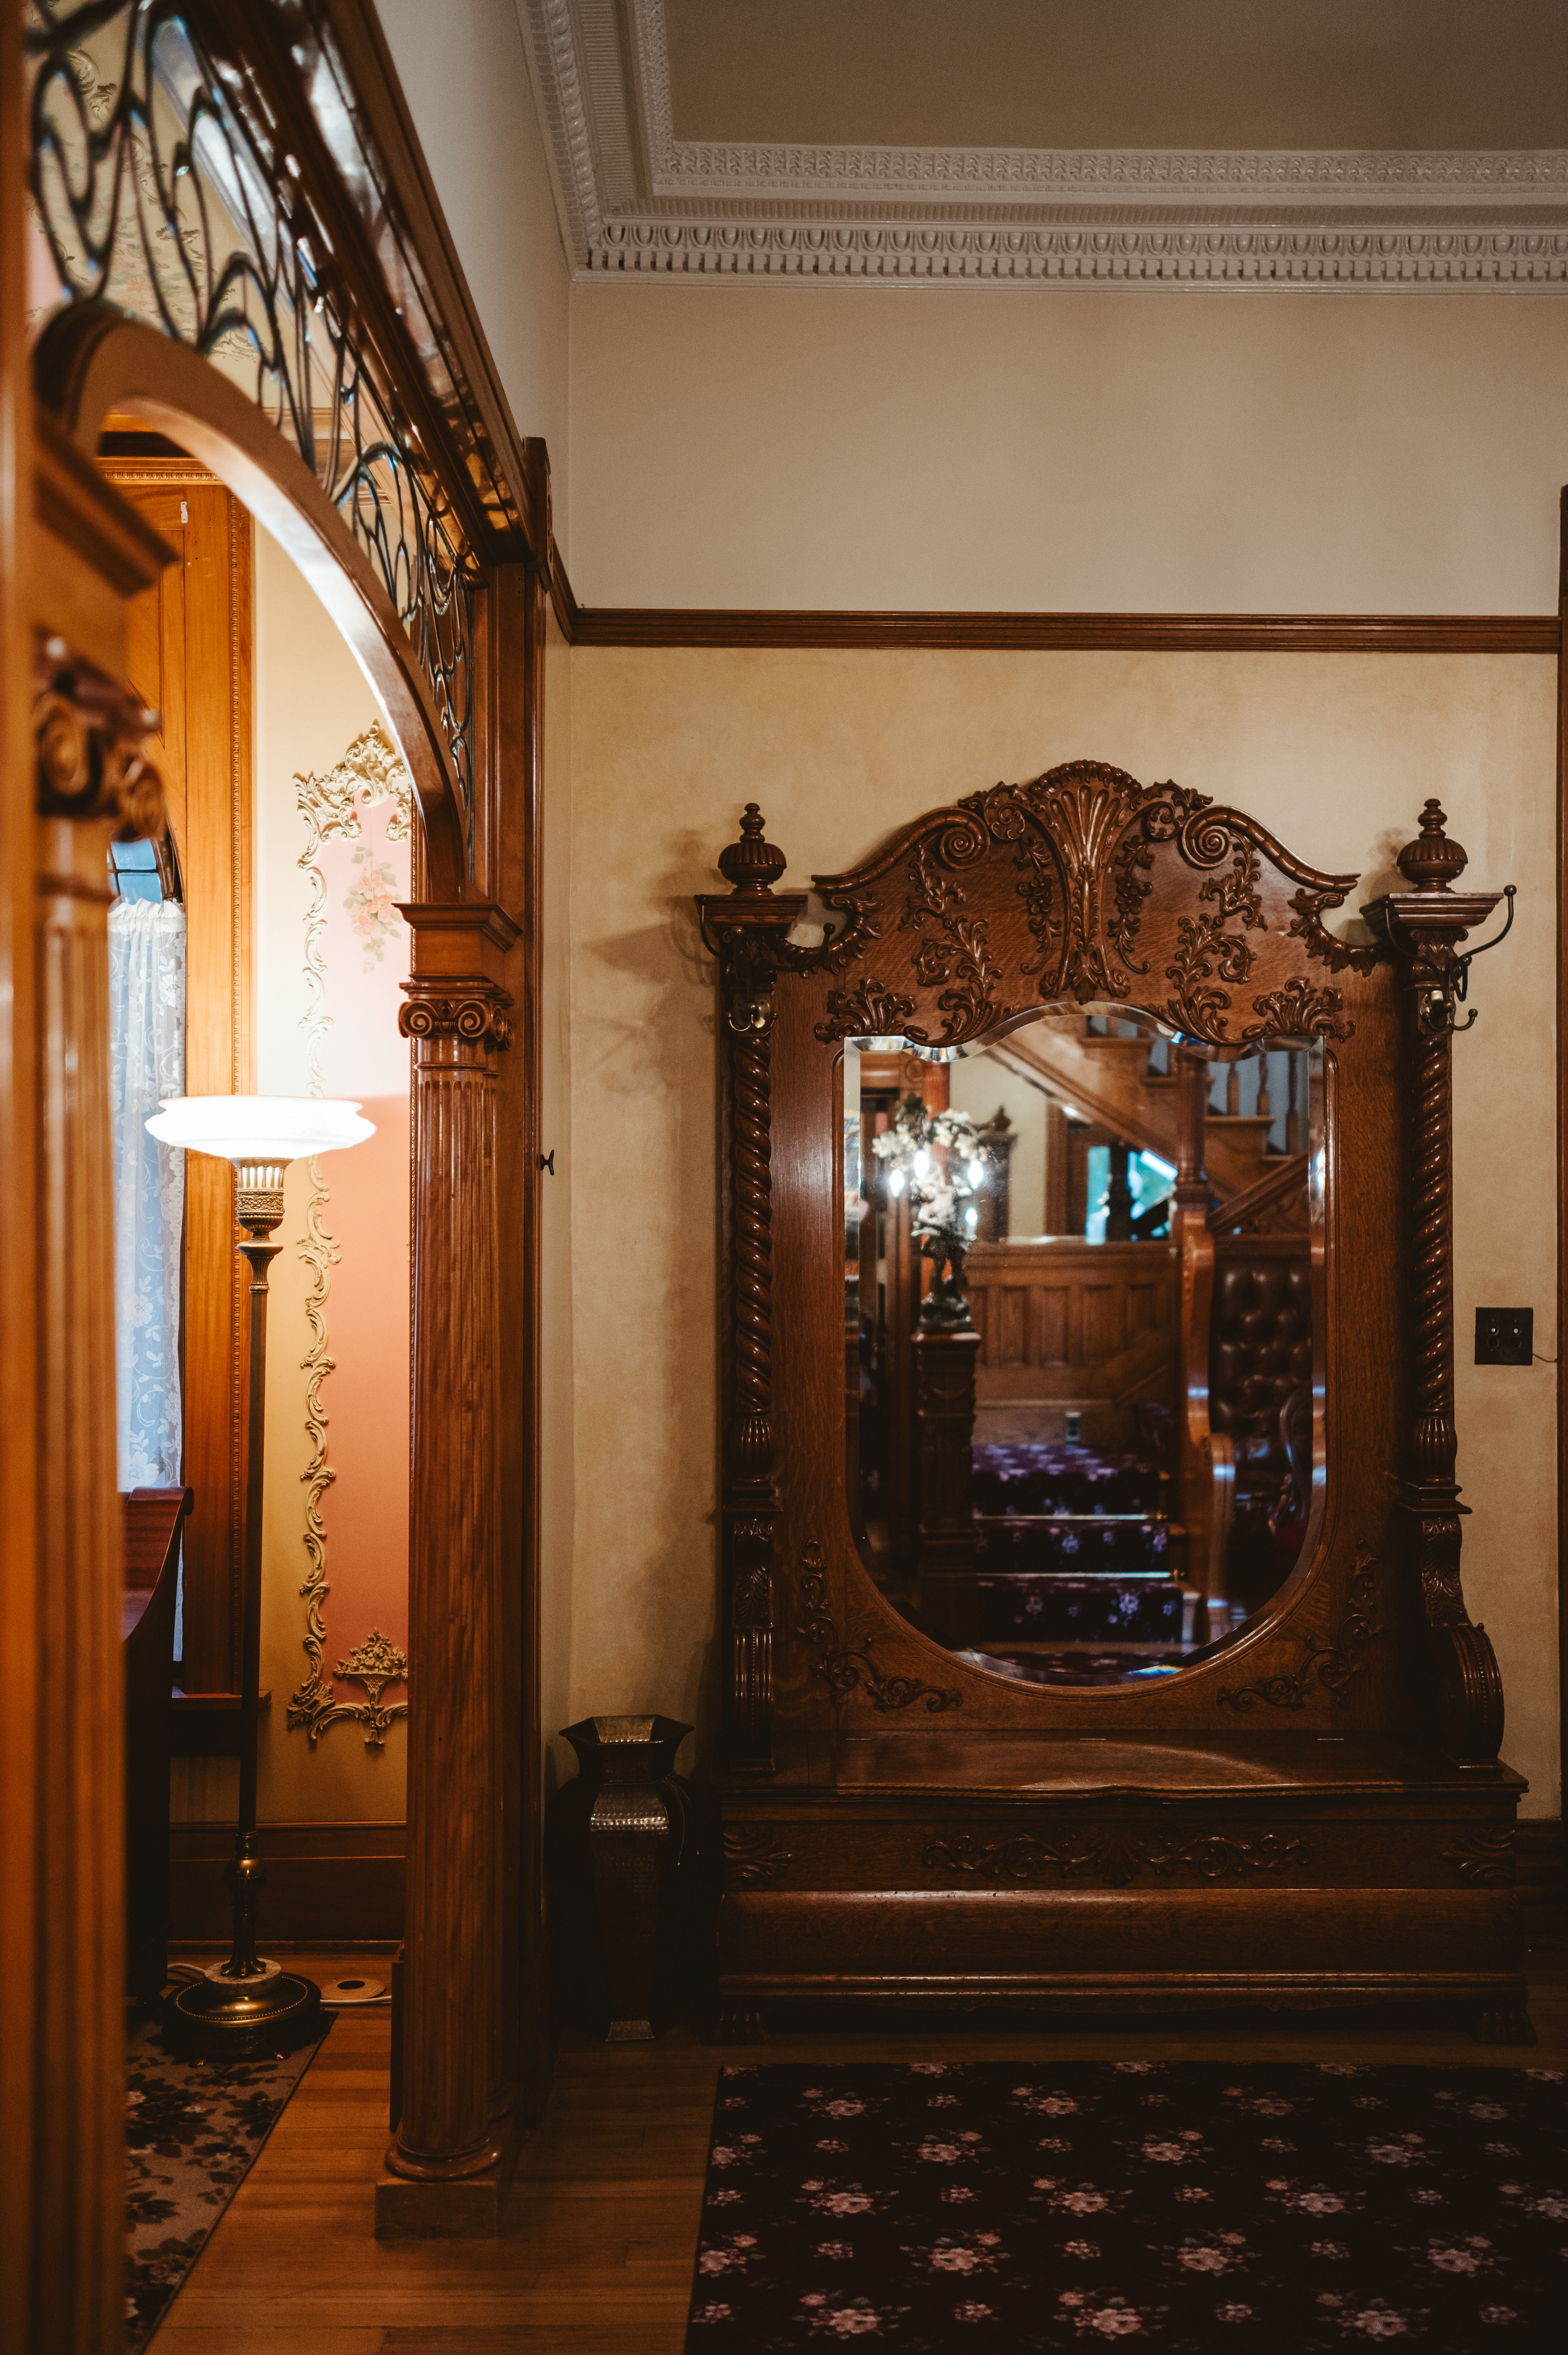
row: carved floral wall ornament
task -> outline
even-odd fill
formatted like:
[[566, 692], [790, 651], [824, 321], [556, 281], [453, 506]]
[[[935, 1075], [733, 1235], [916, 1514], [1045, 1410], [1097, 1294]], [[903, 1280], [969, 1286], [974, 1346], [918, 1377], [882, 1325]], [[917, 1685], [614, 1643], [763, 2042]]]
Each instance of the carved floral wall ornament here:
[[[327, 1535], [320, 1507], [336, 1476], [328, 1461], [328, 1419], [321, 1394], [323, 1380], [336, 1369], [329, 1349], [325, 1316], [331, 1270], [340, 1259], [340, 1245], [321, 1222], [329, 1196], [318, 1156], [310, 1156], [305, 1231], [296, 1248], [311, 1276], [304, 1306], [311, 1343], [301, 1367], [305, 1375], [305, 1427], [313, 1452], [302, 1477], [305, 1489], [304, 1543], [309, 1568], [299, 1592], [306, 1605], [305, 1652], [309, 1671], [289, 1700], [288, 1730], [304, 1730], [313, 1748], [330, 1724], [351, 1720], [367, 1725], [366, 1746], [382, 1748], [387, 1726], [408, 1711], [406, 1702], [383, 1705], [384, 1686], [407, 1677], [407, 1656], [376, 1631], [337, 1665], [336, 1677], [363, 1683], [370, 1698], [365, 1702], [344, 1702], [326, 1673]], [[328, 840], [360, 840], [362, 814], [389, 800], [393, 805], [385, 837], [398, 844], [411, 837], [413, 783], [395, 746], [378, 721], [353, 740], [340, 761], [324, 775], [295, 775], [296, 805], [307, 836], [297, 863], [310, 879], [311, 898], [305, 915], [304, 964], [309, 999], [301, 1024], [306, 1041], [309, 1093], [324, 1092], [319, 1055], [332, 1018], [326, 1009], [325, 949], [327, 889], [320, 851]]]

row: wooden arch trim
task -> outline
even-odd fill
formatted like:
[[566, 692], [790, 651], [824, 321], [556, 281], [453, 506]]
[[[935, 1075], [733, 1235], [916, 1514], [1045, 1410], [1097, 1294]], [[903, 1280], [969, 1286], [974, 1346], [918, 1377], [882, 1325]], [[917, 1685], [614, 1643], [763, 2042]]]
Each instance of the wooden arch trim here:
[[208, 361], [152, 327], [106, 309], [85, 305], [61, 313], [44, 331], [34, 354], [34, 381], [40, 400], [90, 460], [111, 412], [133, 416], [175, 440], [214, 472], [283, 548], [337, 624], [388, 720], [411, 774], [422, 824], [425, 874], [431, 898], [454, 901], [465, 896], [467, 868], [461, 799], [431, 694], [392, 602], [368, 559], [314, 476], [251, 400]]

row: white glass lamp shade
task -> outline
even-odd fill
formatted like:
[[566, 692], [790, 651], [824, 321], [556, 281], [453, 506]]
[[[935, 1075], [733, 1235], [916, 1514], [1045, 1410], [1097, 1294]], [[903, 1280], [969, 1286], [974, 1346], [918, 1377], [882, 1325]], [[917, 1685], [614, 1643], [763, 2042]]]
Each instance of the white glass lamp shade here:
[[375, 1133], [375, 1124], [360, 1116], [357, 1103], [336, 1099], [227, 1095], [179, 1097], [161, 1100], [160, 1113], [146, 1121], [147, 1131], [162, 1143], [225, 1158], [238, 1165], [276, 1165], [361, 1143]]

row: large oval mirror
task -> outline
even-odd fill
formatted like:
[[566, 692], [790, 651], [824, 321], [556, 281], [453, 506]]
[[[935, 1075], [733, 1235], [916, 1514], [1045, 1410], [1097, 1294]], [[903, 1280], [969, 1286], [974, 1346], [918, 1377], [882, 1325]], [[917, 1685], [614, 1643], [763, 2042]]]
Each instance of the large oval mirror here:
[[1326, 1167], [1322, 1042], [1264, 1040], [1231, 1060], [1163, 1033], [1125, 1008], [1066, 1007], [939, 1060], [894, 1038], [846, 1043], [844, 1079], [848, 1501], [864, 1563], [890, 1602], [938, 1643], [994, 1672], [1046, 1685], [1096, 1686], [1168, 1678], [1226, 1643], [1276, 1598], [1308, 1554], [1324, 1498], [1322, 1291]]

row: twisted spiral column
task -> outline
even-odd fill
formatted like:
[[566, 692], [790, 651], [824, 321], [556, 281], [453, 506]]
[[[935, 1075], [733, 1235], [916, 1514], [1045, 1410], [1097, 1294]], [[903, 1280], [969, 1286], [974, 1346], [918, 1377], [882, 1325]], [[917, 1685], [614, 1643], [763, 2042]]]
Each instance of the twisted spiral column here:
[[1412, 1312], [1413, 1415], [1411, 1458], [1413, 1476], [1419, 1481], [1452, 1482], [1456, 1454], [1453, 1346], [1451, 1046], [1448, 1033], [1418, 1029], [1414, 1044], [1413, 1127]]
[[767, 1034], [751, 1031], [736, 1039], [732, 1052], [733, 1122], [733, 1200], [735, 1243], [735, 1421], [732, 1453], [734, 1472], [742, 1480], [764, 1481], [773, 1469], [774, 1448], [771, 1410], [772, 1289], [770, 1101], [771, 1055]]

